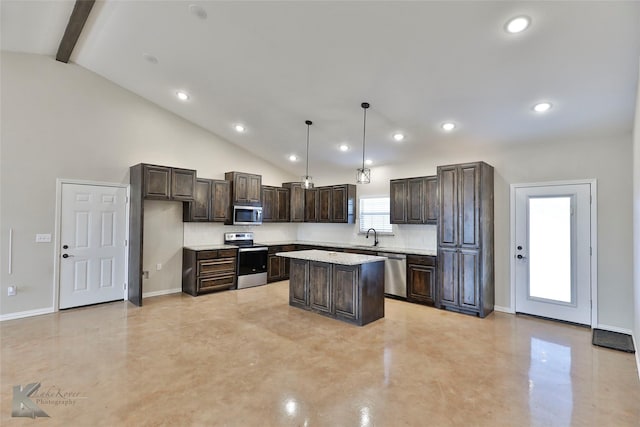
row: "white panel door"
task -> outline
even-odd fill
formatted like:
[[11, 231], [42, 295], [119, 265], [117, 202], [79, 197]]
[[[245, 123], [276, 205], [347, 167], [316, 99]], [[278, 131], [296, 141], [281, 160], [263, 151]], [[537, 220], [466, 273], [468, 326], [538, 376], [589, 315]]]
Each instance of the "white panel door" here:
[[126, 188], [118, 187], [62, 183], [60, 250], [60, 284], [59, 307], [61, 309], [124, 299], [126, 249], [125, 245], [126, 221]]
[[562, 185], [519, 187], [515, 189], [515, 238], [513, 242], [515, 257], [515, 272], [516, 312], [529, 314], [586, 325], [591, 325], [591, 184], [570, 184]]

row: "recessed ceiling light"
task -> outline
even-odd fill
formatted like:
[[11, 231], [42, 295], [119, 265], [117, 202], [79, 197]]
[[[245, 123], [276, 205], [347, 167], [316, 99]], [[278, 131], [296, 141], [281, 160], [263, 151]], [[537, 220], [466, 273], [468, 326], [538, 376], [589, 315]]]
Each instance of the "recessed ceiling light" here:
[[234, 128], [237, 132], [242, 133], [246, 131], [246, 127], [244, 125], [240, 124], [236, 124], [235, 126], [234, 124]]
[[345, 144], [341, 144], [339, 147], [340, 150], [344, 152], [348, 151], [350, 147], [349, 146]]
[[195, 4], [191, 4], [189, 7], [189, 11], [194, 15], [203, 20], [207, 18], [207, 13], [205, 9], [200, 6]]
[[392, 136], [395, 141], [399, 142], [403, 140], [404, 140], [405, 136], [403, 133], [397, 132], [398, 133], [394, 133], [393, 136]]
[[551, 103], [547, 102], [540, 102], [542, 103], [538, 103], [533, 106], [533, 110], [538, 113], [542, 113], [546, 112], [551, 109], [552, 105]]
[[187, 101], [190, 97], [188, 93], [184, 91], [181, 90], [176, 92], [176, 96], [179, 97], [177, 98], [183, 101]]
[[531, 23], [531, 19], [526, 16], [520, 16], [513, 18], [507, 22], [505, 26], [505, 30], [509, 33], [514, 34], [519, 33], [527, 29]]
[[297, 156], [292, 154], [292, 155], [289, 156], [289, 160], [293, 162], [298, 160], [298, 157]]
[[370, 165], [374, 162], [370, 159], [366, 159], [365, 162], [366, 165]]
[[456, 124], [452, 122], [446, 122], [441, 125], [441, 126], [443, 130], [449, 132], [455, 129], [456, 128]]
[[159, 62], [157, 57], [151, 54], [147, 53], [143, 53], [142, 55], [144, 59], [150, 63], [154, 64], [158, 64], [158, 62]]

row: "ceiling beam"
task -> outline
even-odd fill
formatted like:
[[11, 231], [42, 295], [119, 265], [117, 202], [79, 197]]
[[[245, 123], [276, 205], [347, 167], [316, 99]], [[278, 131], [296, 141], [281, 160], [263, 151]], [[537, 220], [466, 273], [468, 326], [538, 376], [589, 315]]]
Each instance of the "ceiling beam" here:
[[56, 56], [56, 60], [61, 62], [68, 63], [69, 59], [76, 44], [92, 8], [96, 0], [76, 0], [76, 2], [63, 36]]

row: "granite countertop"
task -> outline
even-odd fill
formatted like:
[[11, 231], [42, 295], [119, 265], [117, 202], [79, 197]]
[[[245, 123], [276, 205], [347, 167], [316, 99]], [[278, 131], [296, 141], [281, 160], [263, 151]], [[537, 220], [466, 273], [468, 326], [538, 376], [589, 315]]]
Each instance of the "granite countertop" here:
[[348, 253], [318, 250], [312, 250], [281, 252], [275, 254], [278, 256], [328, 263], [346, 265], [357, 265], [374, 262], [385, 261], [386, 257], [377, 256], [354, 254]]
[[184, 246], [185, 250], [186, 249], [197, 251], [209, 250], [228, 249], [236, 249], [239, 247], [234, 245], [220, 244], [209, 244], [207, 245], [200, 245]]
[[378, 252], [387, 252], [392, 253], [414, 255], [437, 256], [437, 249], [420, 249], [408, 248], [386, 247], [367, 245], [361, 245], [345, 243], [320, 242], [306, 241], [272, 241], [270, 242], [260, 242], [260, 244], [267, 246], [275, 246], [296, 244], [303, 245], [320, 246], [338, 248], [346, 248], [368, 250]]

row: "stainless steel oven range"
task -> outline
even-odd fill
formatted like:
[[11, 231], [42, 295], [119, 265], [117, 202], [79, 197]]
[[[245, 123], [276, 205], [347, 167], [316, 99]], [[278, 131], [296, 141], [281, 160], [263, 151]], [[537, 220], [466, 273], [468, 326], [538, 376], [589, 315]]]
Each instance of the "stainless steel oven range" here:
[[240, 289], [267, 284], [267, 269], [268, 247], [263, 245], [255, 245], [253, 241], [253, 232], [233, 232], [224, 234], [224, 244], [234, 245], [239, 247], [238, 252], [237, 273], [238, 275], [237, 288]]

